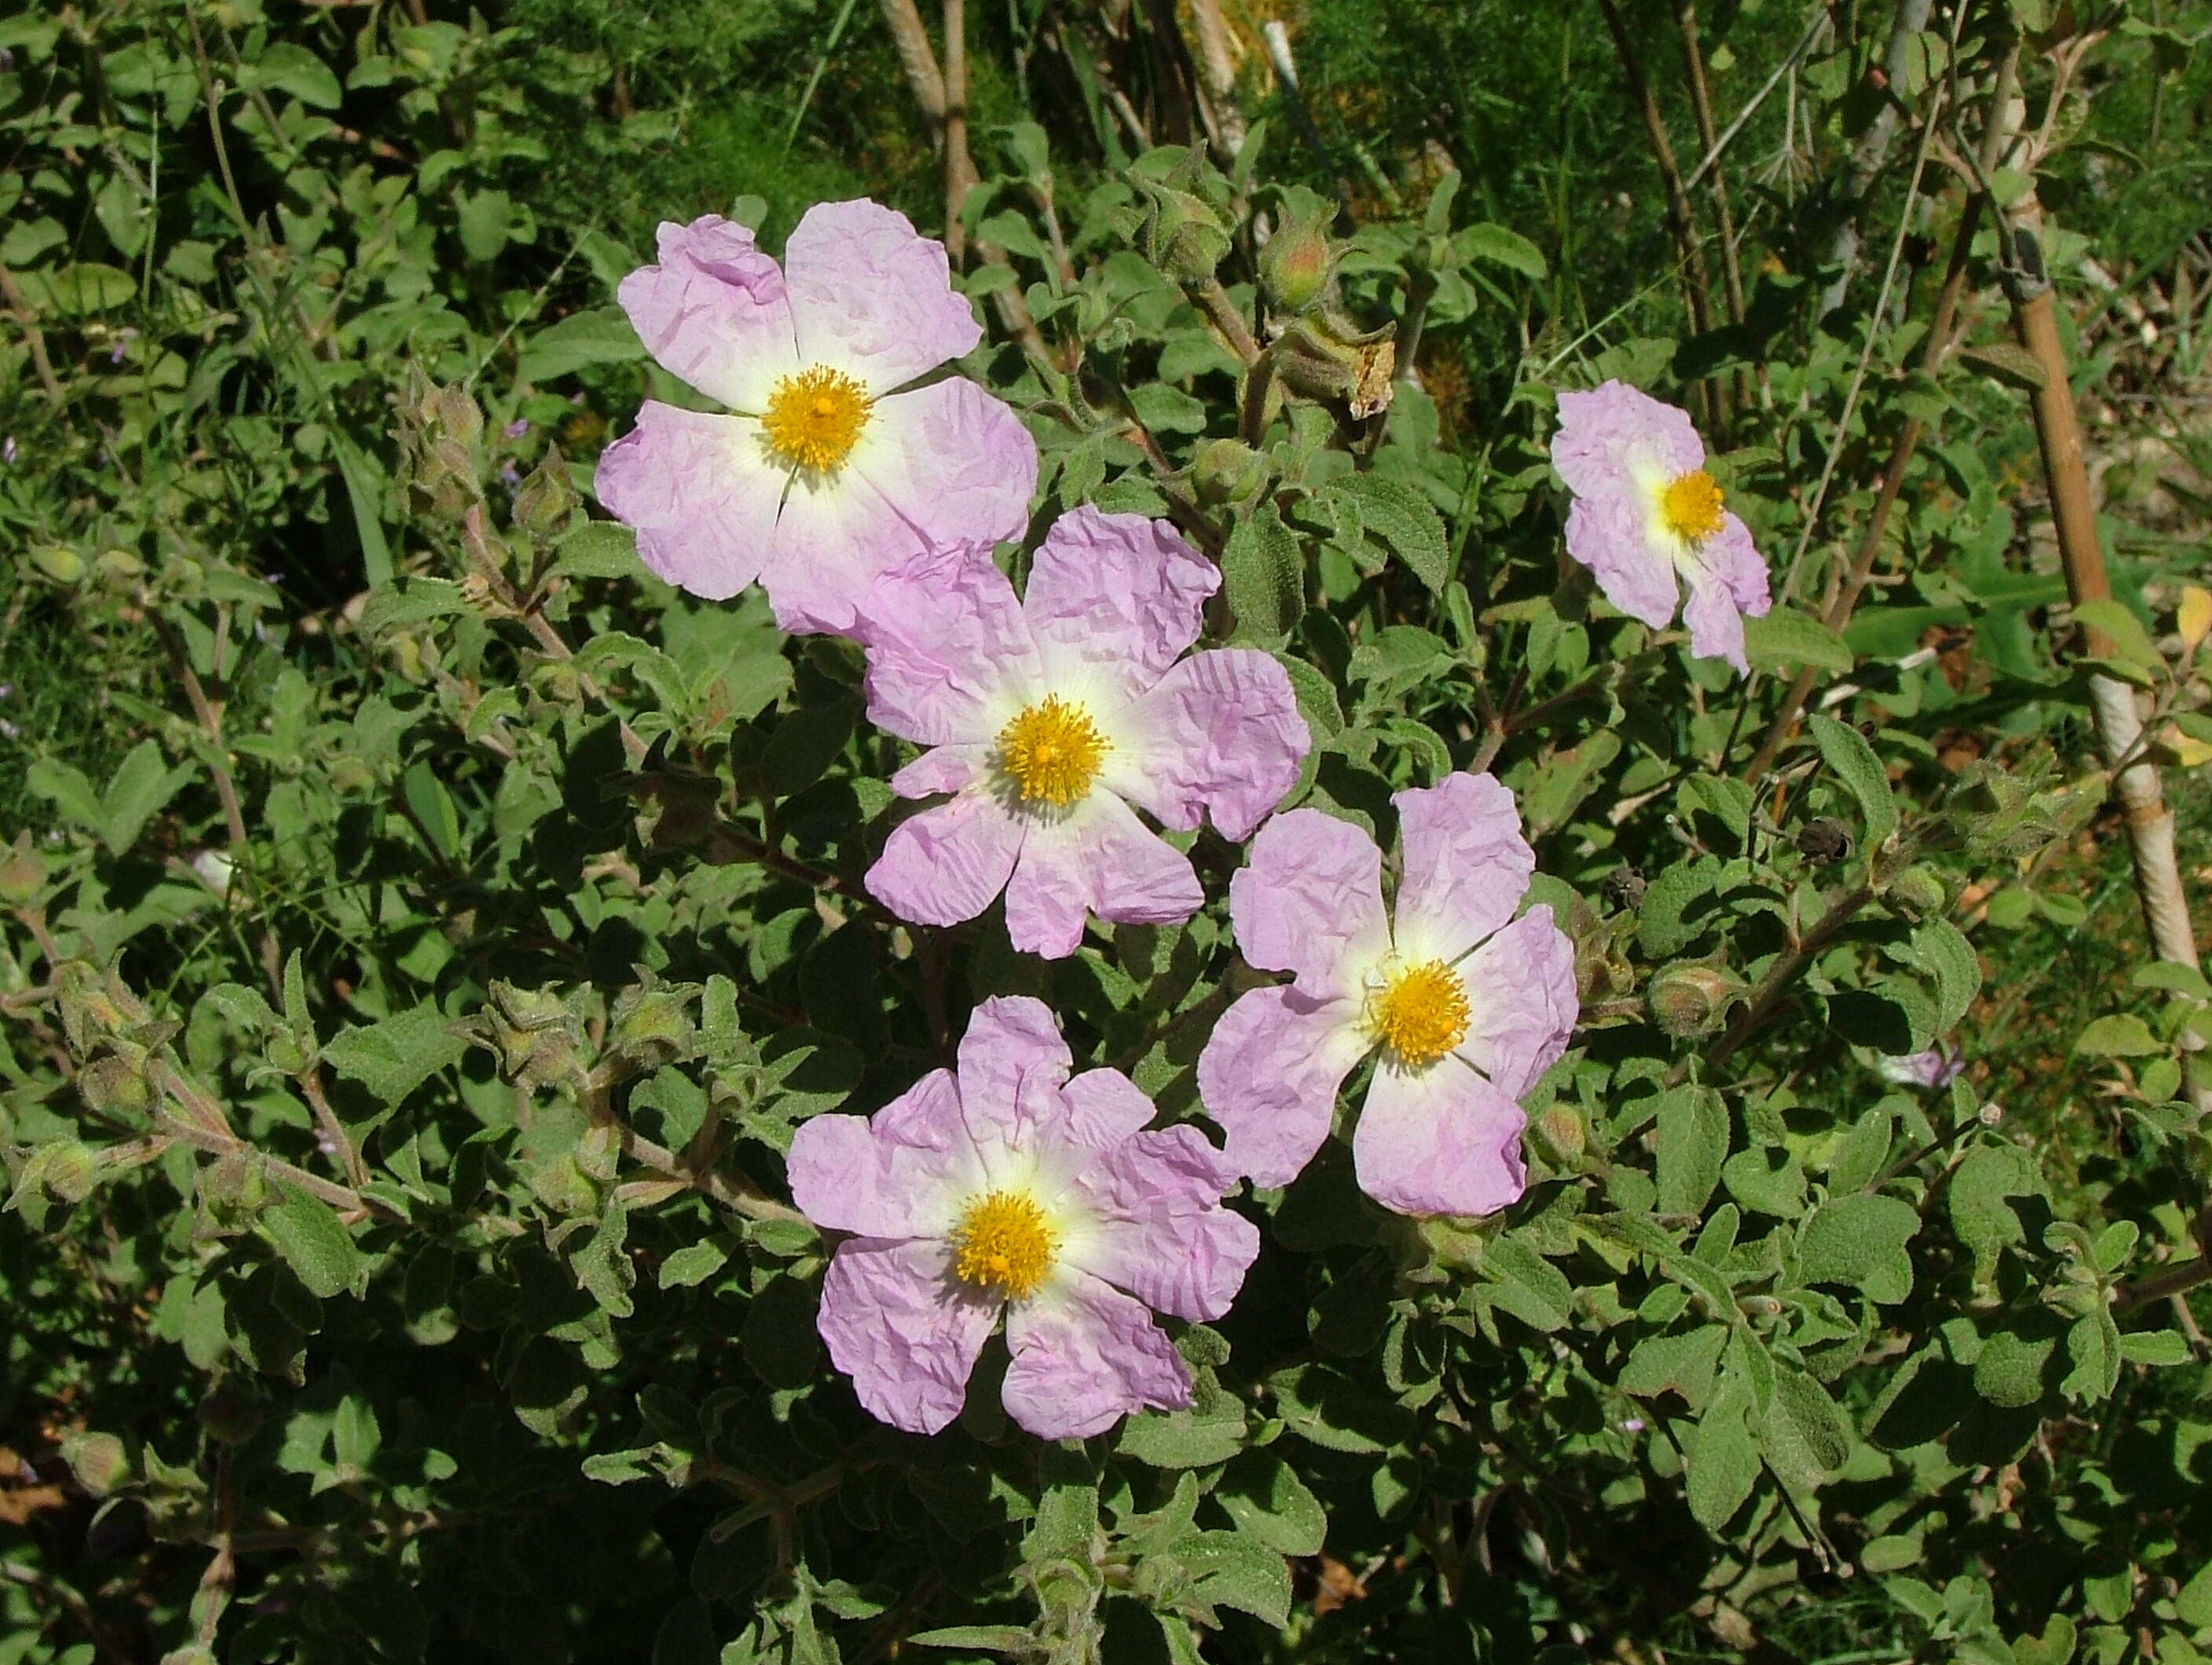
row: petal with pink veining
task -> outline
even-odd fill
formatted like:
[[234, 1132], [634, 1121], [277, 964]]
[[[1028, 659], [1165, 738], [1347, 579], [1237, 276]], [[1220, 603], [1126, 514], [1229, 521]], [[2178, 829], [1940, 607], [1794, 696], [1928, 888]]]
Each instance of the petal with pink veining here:
[[872, 392], [885, 393], [974, 348], [982, 334], [969, 302], [951, 289], [948, 258], [942, 243], [920, 235], [904, 215], [871, 200], [858, 199], [817, 204], [808, 210], [786, 243], [786, 281], [800, 352], [805, 362], [828, 364], [862, 379]]
[[1195, 829], [1207, 812], [1225, 838], [1246, 840], [1295, 783], [1312, 739], [1286, 673], [1273, 657], [1258, 650], [1228, 648], [1197, 653], [1176, 664], [1113, 721], [1117, 743], [1101, 777], [1102, 783], [1177, 829]]
[[878, 575], [858, 610], [854, 632], [866, 649], [866, 687], [870, 721], [892, 733], [922, 744], [990, 743], [1020, 707], [1022, 691], [1036, 685], [1038, 659], [1012, 584], [992, 561], [988, 545], [963, 544], [921, 551]]
[[1141, 1303], [1084, 1273], [1070, 1270], [1057, 1276], [1049, 1292], [1009, 1308], [1006, 1338], [1012, 1358], [1002, 1389], [1005, 1407], [1016, 1424], [1042, 1438], [1085, 1437], [1107, 1431], [1124, 1414], [1148, 1408], [1181, 1410], [1191, 1403], [1188, 1369]]
[[910, 817], [894, 829], [865, 880], [869, 893], [903, 920], [922, 924], [951, 925], [976, 917], [1006, 886], [1023, 843], [1025, 830], [987, 790], [970, 790]]
[[752, 582], [773, 550], [781, 478], [761, 461], [757, 424], [746, 418], [698, 413], [648, 400], [640, 409], [635, 428], [605, 448], [599, 461], [593, 490], [611, 513], [636, 529], [640, 558], [649, 571], [691, 593], [715, 600], [732, 596]]
[[773, 260], [756, 247], [750, 229], [711, 214], [684, 225], [664, 222], [658, 229], [659, 263], [631, 271], [619, 285], [618, 298], [649, 353], [676, 376], [732, 409], [757, 416], [764, 410], [775, 382], [800, 368], [784, 278]]
[[1310, 1000], [1287, 986], [1255, 989], [1240, 997], [1220, 1018], [1198, 1059], [1197, 1079], [1202, 1104], [1227, 1136], [1224, 1155], [1231, 1165], [1264, 1188], [1288, 1184], [1311, 1159], [1328, 1136], [1340, 1084], [1372, 1044], [1358, 1028], [1358, 1006], [1349, 1000]]
[[1392, 797], [1399, 812], [1402, 877], [1394, 915], [1393, 938], [1397, 951], [1408, 961], [1455, 961], [1512, 919], [1536, 865], [1534, 853], [1522, 833], [1519, 813], [1511, 793], [1492, 775], [1454, 773], [1430, 787], [1403, 790]]
[[957, 1223], [962, 1201], [980, 1172], [972, 1140], [962, 1119], [960, 1097], [951, 1071], [939, 1070], [925, 1076], [905, 1093], [871, 1117], [846, 1115], [816, 1115], [797, 1127], [786, 1161], [793, 1202], [817, 1227], [885, 1238], [942, 1237]]
[[925, 1240], [898, 1242], [860, 1237], [839, 1246], [824, 1276], [817, 1328], [836, 1368], [851, 1377], [862, 1406], [880, 1419], [908, 1432], [934, 1433], [951, 1423], [963, 1405], [968, 1377], [1001, 1307], [996, 1297], [957, 1281], [951, 1273], [951, 1250], [942, 1242]]
[[1417, 1072], [1378, 1066], [1352, 1137], [1355, 1167], [1362, 1190], [1382, 1205], [1401, 1213], [1478, 1215], [1493, 1212], [1517, 1200], [1526, 1186], [1526, 1169], [1519, 1145], [1527, 1116], [1513, 1099], [1455, 1057], [1448, 1056]]
[[1360, 969], [1386, 951], [1389, 938], [1381, 891], [1382, 855], [1373, 839], [1358, 828], [1315, 810], [1300, 808], [1272, 818], [1251, 842], [1246, 865], [1231, 880], [1231, 908], [1237, 945], [1246, 961], [1264, 969], [1292, 971], [1301, 993], [1316, 999], [1357, 994]]
[[1095, 1213], [1096, 1222], [1071, 1255], [1072, 1262], [1133, 1294], [1153, 1309], [1189, 1320], [1214, 1319], [1229, 1309], [1260, 1249], [1259, 1234], [1249, 1220], [1221, 1206], [1221, 1194], [1237, 1178], [1234, 1164], [1188, 1124], [1135, 1135], [1106, 1150], [1075, 1182]]

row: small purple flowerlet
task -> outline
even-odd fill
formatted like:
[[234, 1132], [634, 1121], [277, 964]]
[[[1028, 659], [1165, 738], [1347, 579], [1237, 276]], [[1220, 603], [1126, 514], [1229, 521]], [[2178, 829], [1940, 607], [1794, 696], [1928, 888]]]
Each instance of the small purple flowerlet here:
[[1527, 1181], [1518, 1142], [1527, 1118], [1516, 1100], [1564, 1051], [1578, 1013], [1572, 947], [1544, 904], [1513, 918], [1535, 865], [1510, 793], [1492, 776], [1454, 774], [1434, 787], [1396, 793], [1403, 867], [1394, 915], [1384, 908], [1382, 852], [1365, 832], [1313, 809], [1295, 810], [1273, 820], [1252, 843], [1247, 865], [1231, 882], [1231, 908], [1238, 948], [1253, 966], [1293, 973], [1293, 981], [1246, 993], [1223, 1016], [1197, 1062], [1198, 1086], [1207, 1112], [1226, 1129], [1226, 1157], [1260, 1186], [1283, 1186], [1298, 1174], [1326, 1140], [1342, 1080], [1370, 1052], [1377, 1061], [1352, 1144], [1359, 1185], [1372, 1199], [1403, 1214], [1491, 1213], [1518, 1199]]
[[1194, 830], [1206, 814], [1228, 839], [1244, 840], [1293, 785], [1311, 740], [1285, 671], [1265, 652], [1226, 647], [1187, 656], [1220, 572], [1161, 521], [1080, 507], [1060, 518], [1036, 553], [1023, 599], [981, 547], [936, 550], [908, 561], [878, 580], [855, 628], [867, 647], [869, 717], [881, 728], [932, 749], [892, 778], [902, 797], [953, 796], [897, 826], [866, 880], [871, 893], [905, 920], [944, 926], [977, 916], [1003, 889], [1009, 934], [1017, 949], [1056, 958], [1075, 951], [1089, 912], [1120, 922], [1167, 923], [1190, 918], [1205, 899], [1190, 860], [1139, 822], [1133, 804], [1171, 829]]
[[1741, 672], [1747, 671], [1742, 617], [1764, 616], [1771, 606], [1768, 573], [1742, 520], [1723, 507], [1722, 489], [1705, 467], [1705, 448], [1686, 414], [1616, 380], [1588, 392], [1564, 392], [1559, 397], [1560, 422], [1550, 447], [1553, 465], [1575, 496], [1565, 530], [1568, 553], [1594, 572], [1607, 599], [1625, 613], [1657, 629], [1674, 621], [1682, 583], [1690, 592], [1682, 610], [1694, 656], [1725, 659]]
[[1893, 1084], [1936, 1089], [1946, 1088], [1964, 1067], [1965, 1059], [1947, 1042], [1939, 1040], [1933, 1048], [1916, 1054], [1881, 1059], [1875, 1066], [1883, 1078]]
[[1011, 410], [963, 378], [907, 386], [975, 346], [981, 334], [968, 301], [952, 290], [943, 246], [920, 236], [902, 214], [860, 199], [813, 207], [788, 239], [784, 270], [756, 247], [752, 230], [717, 216], [659, 228], [658, 263], [629, 274], [618, 295], [647, 349], [663, 366], [734, 414], [704, 414], [647, 400], [632, 432], [606, 448], [596, 486], [609, 510], [637, 529], [643, 562], [666, 580], [703, 598], [726, 599], [759, 580], [784, 629], [844, 631], [869, 580], [884, 565], [931, 544], [1012, 538], [1024, 530], [1037, 471], [1035, 443]]
[[1106, 1068], [1071, 1075], [1073, 1059], [1048, 1008], [1032, 999], [1008, 996], [980, 1005], [959, 1047], [957, 1071], [937, 1070], [871, 1118], [830, 1114], [800, 1125], [787, 1157], [794, 1201], [817, 1226], [855, 1234], [836, 1249], [823, 1282], [817, 1328], [869, 1413], [906, 1432], [934, 1433], [960, 1413], [972, 1365], [1002, 1310], [1011, 1360], [1002, 1390], [1006, 1411], [1024, 1429], [1045, 1438], [1091, 1437], [1145, 1407], [1176, 1410], [1191, 1403], [1189, 1374], [1147, 1309], [1194, 1321], [1225, 1313], [1260, 1248], [1255, 1226], [1221, 1205], [1236, 1174], [1200, 1131], [1188, 1125], [1145, 1132], [1155, 1107], [1123, 1074]]

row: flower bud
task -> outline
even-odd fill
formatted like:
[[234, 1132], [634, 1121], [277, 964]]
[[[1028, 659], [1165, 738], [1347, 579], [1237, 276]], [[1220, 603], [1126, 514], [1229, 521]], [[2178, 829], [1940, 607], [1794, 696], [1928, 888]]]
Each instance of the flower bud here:
[[74, 1431], [63, 1436], [59, 1451], [80, 1486], [93, 1497], [103, 1498], [137, 1479], [125, 1443], [113, 1434], [94, 1431]]
[[1666, 1034], [1677, 1039], [1691, 1038], [1711, 1032], [1722, 1024], [1729, 1005], [1743, 993], [1742, 981], [1722, 969], [1692, 962], [1679, 962], [1662, 968], [1651, 978], [1645, 997], [1654, 1019]]
[[1268, 483], [1270, 469], [1264, 455], [1235, 439], [1221, 438], [1206, 441], [1198, 448], [1192, 471], [1192, 483], [1200, 502], [1211, 506], [1250, 503], [1257, 499]]
[[1540, 1142], [1557, 1157], [1561, 1165], [1571, 1167], [1578, 1164], [1586, 1149], [1587, 1135], [1583, 1119], [1571, 1107], [1556, 1104], [1536, 1117], [1533, 1129]]
[[645, 1068], [653, 1069], [696, 1054], [696, 1040], [685, 991], [681, 987], [641, 987], [626, 989], [617, 998], [611, 1017], [611, 1034], [615, 1048]]
[[1887, 893], [1887, 900], [1900, 910], [1916, 918], [1939, 915], [1948, 904], [1948, 888], [1940, 875], [1923, 863], [1905, 868], [1889, 882]]
[[516, 524], [528, 532], [542, 537], [553, 533], [566, 523], [578, 500], [568, 479], [565, 465], [557, 449], [550, 449], [537, 468], [525, 479], [514, 499], [514, 514]]
[[1316, 197], [1310, 205], [1285, 206], [1277, 231], [1261, 251], [1256, 264], [1261, 293], [1272, 313], [1287, 317], [1303, 313], [1321, 300], [1326, 292], [1335, 260], [1327, 230], [1334, 216], [1335, 205]]
[[1212, 278], [1231, 245], [1231, 230], [1220, 214], [1200, 196], [1167, 185], [1147, 183], [1140, 186], [1149, 202], [1140, 239], [1146, 257], [1155, 267], [1179, 283], [1200, 283]]
[[28, 831], [21, 834], [0, 863], [0, 901], [13, 906], [20, 906], [33, 901], [43, 890], [48, 875], [45, 860], [33, 847]]
[[199, 1403], [197, 1415], [203, 1428], [216, 1441], [234, 1446], [246, 1443], [258, 1430], [263, 1419], [263, 1408], [253, 1395], [234, 1376], [218, 1377]]
[[1816, 865], [1831, 865], [1848, 859], [1855, 844], [1849, 827], [1838, 818], [1824, 817], [1811, 821], [1800, 829], [1795, 842], [1800, 854]]
[[145, 1079], [143, 1051], [136, 1061], [118, 1053], [106, 1053], [82, 1067], [74, 1083], [83, 1102], [98, 1115], [131, 1120], [145, 1114], [152, 1103], [152, 1092]]
[[473, 447], [481, 437], [484, 422], [480, 408], [465, 386], [458, 383], [437, 390], [433, 398], [435, 418], [449, 435], [464, 447]]

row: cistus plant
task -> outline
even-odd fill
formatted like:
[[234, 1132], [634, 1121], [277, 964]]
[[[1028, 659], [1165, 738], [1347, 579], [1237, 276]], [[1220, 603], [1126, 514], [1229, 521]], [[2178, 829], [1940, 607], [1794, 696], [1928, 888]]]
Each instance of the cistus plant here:
[[[2100, 64], [2178, 77], [2193, 39], [2157, 9], [1907, 0], [1885, 32], [1817, 11], [1771, 47], [1779, 161], [1731, 213], [1693, 8], [1673, 18], [1708, 161], [1683, 172], [1650, 88], [1651, 37], [1604, 0], [1606, 71], [1635, 90], [1668, 207], [1634, 295], [1603, 307], [1424, 144], [1378, 158], [1279, 67], [1278, 123], [1225, 124], [1257, 65], [1177, 56], [1172, 17], [1048, 7], [1013, 61], [1069, 65], [1101, 126], [1064, 141], [1015, 121], [976, 167], [954, 66], [886, 6], [906, 72], [936, 74], [946, 222], [872, 199], [765, 201], [672, 202], [649, 262], [600, 226], [497, 301], [422, 299], [446, 258], [483, 270], [548, 234], [520, 195], [551, 146], [531, 115], [640, 52], [524, 64], [525, 23], [376, 15], [289, 38], [255, 6], [192, 3], [102, 58], [99, 18], [0, 23], [0, 42], [58, 80], [92, 65], [115, 133], [195, 119], [224, 158], [187, 202], [100, 185], [87, 214], [143, 269], [61, 254], [37, 218], [7, 234], [12, 387], [52, 441], [0, 483], [7, 524], [37, 527], [21, 598], [106, 645], [128, 734], [109, 763], [43, 750], [0, 854], [0, 1115], [10, 1472], [0, 1468], [0, 1662], [707, 1662], [1760, 1659], [2188, 1665], [2212, 1645], [2204, 1194], [2208, 985], [2192, 958], [2143, 949], [2118, 876], [2084, 899], [2118, 778], [2161, 770], [2177, 804], [2212, 750], [2203, 548], [2068, 521], [2048, 404], [2071, 372], [2007, 321], [2096, 258], [2042, 207]], [[2069, 1087], [2027, 1106], [1986, 1037], [2051, 990], [2019, 945], [2096, 919], [2124, 966], [2044, 1048]], [[87, 138], [5, 68], [19, 199], [60, 207]], [[365, 94], [444, 161], [398, 185], [328, 168]], [[325, 526], [326, 605], [263, 561], [269, 519]], [[234, 339], [193, 307], [220, 258], [258, 332]], [[616, 82], [622, 145], [678, 131]], [[1141, 45], [1156, 74], [1141, 108], [1099, 66]], [[133, 295], [165, 333], [120, 340], [102, 320]], [[2141, 732], [2099, 753], [2115, 696]]]

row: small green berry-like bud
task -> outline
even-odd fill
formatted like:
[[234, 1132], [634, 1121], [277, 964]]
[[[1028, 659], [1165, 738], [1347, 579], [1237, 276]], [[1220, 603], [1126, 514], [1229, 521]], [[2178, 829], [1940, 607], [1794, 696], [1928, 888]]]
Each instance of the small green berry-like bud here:
[[1303, 313], [1322, 299], [1326, 292], [1335, 259], [1327, 229], [1335, 213], [1334, 205], [1315, 197], [1311, 204], [1285, 205], [1278, 229], [1259, 253], [1257, 266], [1260, 289], [1270, 310], [1281, 317]]
[[33, 901], [44, 889], [47, 876], [46, 863], [33, 846], [28, 831], [21, 834], [0, 863], [0, 901], [17, 907]]
[[1676, 1038], [1690, 1038], [1711, 1032], [1720, 1026], [1732, 1001], [1742, 994], [1741, 981], [1716, 967], [1693, 963], [1679, 963], [1664, 967], [1652, 977], [1645, 995], [1654, 1019], [1667, 1034]]
[[60, 1448], [62, 1456], [80, 1485], [94, 1498], [103, 1498], [136, 1480], [126, 1447], [118, 1437], [106, 1432], [78, 1431], [64, 1435]]
[[1888, 883], [1887, 899], [1902, 911], [1915, 917], [1925, 917], [1940, 913], [1948, 903], [1948, 890], [1939, 873], [1923, 863], [1905, 868]]
[[1198, 448], [1192, 471], [1192, 482], [1200, 502], [1210, 505], [1249, 503], [1257, 498], [1267, 483], [1269, 467], [1265, 456], [1235, 439], [1222, 438], [1207, 441]]
[[1180, 283], [1198, 283], [1212, 277], [1230, 248], [1231, 230], [1220, 214], [1200, 196], [1163, 185], [1147, 184], [1141, 187], [1150, 201], [1142, 234], [1145, 256], [1162, 272]]
[[520, 528], [538, 536], [547, 536], [560, 529], [567, 521], [578, 500], [568, 479], [566, 465], [557, 449], [550, 450], [542, 462], [523, 482], [514, 500], [514, 520]]

